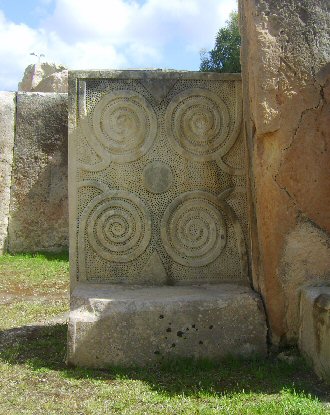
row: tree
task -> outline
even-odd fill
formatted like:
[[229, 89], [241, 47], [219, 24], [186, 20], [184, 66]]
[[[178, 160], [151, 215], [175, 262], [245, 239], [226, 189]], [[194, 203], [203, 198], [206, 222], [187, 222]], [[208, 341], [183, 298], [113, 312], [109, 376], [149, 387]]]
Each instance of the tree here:
[[233, 73], [241, 72], [240, 57], [240, 51], [241, 39], [238, 26], [238, 12], [232, 12], [224, 27], [219, 30], [217, 34], [214, 49], [208, 52], [204, 50], [200, 53], [201, 58], [200, 71], [212, 72]]

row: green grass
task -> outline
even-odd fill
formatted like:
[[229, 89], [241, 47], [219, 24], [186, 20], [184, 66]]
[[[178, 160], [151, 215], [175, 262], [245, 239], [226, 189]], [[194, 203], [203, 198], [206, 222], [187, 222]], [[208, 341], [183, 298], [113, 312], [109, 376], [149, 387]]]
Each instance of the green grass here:
[[319, 415], [330, 414], [330, 392], [328, 387], [314, 376], [300, 357], [292, 365], [273, 358], [249, 361], [229, 359], [223, 362], [184, 360], [172, 361], [145, 368], [109, 368], [105, 370], [92, 370], [68, 367], [65, 364], [67, 324], [47, 325], [39, 323], [67, 309], [68, 266], [67, 255], [33, 255], [7, 256], [0, 258], [1, 292], [6, 303], [1, 306], [0, 325], [3, 330], [0, 334], [0, 414], [12, 415], [29, 414], [63, 415], [122, 414], [198, 414], [203, 415], [220, 414], [239, 415], [256, 414], [279, 415]]
[[67, 292], [69, 281], [69, 264], [67, 251], [60, 253], [43, 253], [29, 254], [11, 255], [7, 254], [0, 257], [0, 291], [9, 293], [26, 295], [33, 294], [43, 294], [60, 296]]
[[0, 300], [0, 316], [6, 316], [0, 319], [0, 330], [10, 329], [8, 328], [22, 326], [34, 322], [41, 322], [57, 315], [68, 311], [68, 297], [69, 275], [68, 252], [61, 253], [41, 253], [31, 254], [9, 255], [0, 256], [0, 294], [2, 298], [2, 303]]
[[4, 319], [0, 319], [0, 330], [3, 330], [26, 325], [32, 322], [40, 322], [45, 321], [50, 318], [66, 312], [68, 311], [68, 301], [64, 299], [53, 300], [49, 299], [47, 300], [23, 301], [15, 301], [9, 304], [0, 305], [0, 314], [7, 317]]

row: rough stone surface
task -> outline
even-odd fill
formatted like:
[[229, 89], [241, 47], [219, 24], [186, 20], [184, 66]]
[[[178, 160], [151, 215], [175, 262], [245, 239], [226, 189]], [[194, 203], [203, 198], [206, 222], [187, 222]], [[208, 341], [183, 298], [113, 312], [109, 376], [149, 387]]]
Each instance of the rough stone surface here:
[[71, 93], [77, 101], [71, 103], [70, 168], [71, 231], [72, 280], [129, 284], [155, 283], [187, 284], [195, 282], [219, 282], [248, 281], [246, 248], [248, 244], [245, 164], [242, 122], [241, 82], [240, 75], [203, 74], [199, 72], [176, 72], [146, 71], [80, 72], [73, 71], [71, 75], [73, 86]]
[[266, 335], [267, 331], [263, 307], [260, 297], [249, 288], [223, 284], [219, 285], [179, 287], [125, 287], [106, 285], [82, 284], [78, 285], [72, 294], [69, 327], [68, 363], [81, 366], [94, 367], [106, 367], [110, 365], [143, 365], [164, 359], [190, 356], [197, 358], [207, 357], [216, 359], [231, 355], [248, 357], [267, 354]]
[[68, 219], [67, 196], [67, 94], [27, 93], [17, 93], [17, 102], [16, 135], [14, 151], [14, 165], [12, 179], [9, 230], [9, 252], [55, 251], [62, 250], [68, 247]]
[[330, 382], [330, 286], [322, 286], [318, 287], [309, 287], [302, 290], [300, 306], [300, 320], [299, 347], [301, 351], [312, 364], [316, 373], [322, 378]]
[[0, 92], [0, 255], [5, 251], [7, 246], [8, 219], [9, 213], [10, 193], [12, 166], [14, 141], [14, 135], [16, 99], [16, 94], [9, 92]]
[[62, 70], [64, 71], [54, 73], [48, 76], [41, 80], [39, 84], [35, 87], [34, 86], [33, 91], [38, 92], [48, 92], [67, 93], [68, 91], [68, 70]]
[[243, 80], [244, 114], [250, 172], [250, 197], [253, 207], [250, 214], [252, 248], [253, 256], [251, 265], [254, 285], [263, 295], [270, 326], [272, 344], [296, 343], [298, 331], [298, 299], [300, 286], [313, 281], [329, 281], [328, 254], [330, 222], [330, 192], [329, 179], [330, 175], [329, 128], [330, 120], [329, 81], [330, 67], [329, 62], [330, 36], [328, 28], [330, 23], [328, 2], [324, 0], [287, 0], [280, 2], [273, 0], [241, 0], [239, 4], [243, 44], [241, 51]]
[[66, 68], [62, 65], [58, 65], [54, 63], [50, 63], [44, 62], [45, 63], [30, 64], [25, 70], [22, 80], [18, 86], [18, 91], [31, 92], [29, 91], [50, 92], [67, 92], [67, 72]]
[[298, 338], [299, 322], [299, 304], [301, 287], [313, 285], [330, 283], [330, 240], [327, 234], [319, 228], [314, 226], [310, 221], [302, 220], [296, 226], [293, 230], [286, 235], [285, 243], [281, 261], [281, 269], [284, 270], [280, 275], [281, 283], [286, 294], [286, 309], [285, 322], [287, 327], [290, 328], [290, 337], [296, 339]]

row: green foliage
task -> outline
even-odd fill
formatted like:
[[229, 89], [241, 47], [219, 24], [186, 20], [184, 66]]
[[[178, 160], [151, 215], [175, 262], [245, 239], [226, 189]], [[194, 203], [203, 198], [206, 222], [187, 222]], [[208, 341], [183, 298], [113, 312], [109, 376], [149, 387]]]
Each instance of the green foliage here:
[[210, 72], [233, 73], [237, 73], [241, 72], [240, 57], [240, 51], [241, 39], [238, 26], [238, 12], [232, 12], [228, 21], [226, 22], [226, 26], [220, 29], [216, 37], [215, 46], [211, 51], [201, 51], [201, 58], [200, 71]]

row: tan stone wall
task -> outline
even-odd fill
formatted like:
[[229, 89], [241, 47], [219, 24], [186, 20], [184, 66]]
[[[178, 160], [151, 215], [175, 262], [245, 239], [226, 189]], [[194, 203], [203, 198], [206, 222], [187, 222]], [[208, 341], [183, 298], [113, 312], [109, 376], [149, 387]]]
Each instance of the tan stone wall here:
[[17, 93], [17, 103], [16, 126], [14, 153], [14, 165], [12, 175], [8, 245], [9, 252], [58, 251], [67, 248], [68, 244], [67, 178], [67, 94], [41, 93]]
[[240, 0], [240, 8], [242, 39], [242, 59], [245, 124], [250, 162], [252, 245], [253, 257], [252, 264], [254, 284], [264, 297], [271, 330], [272, 343], [296, 342], [298, 333], [299, 303], [300, 287], [323, 282], [330, 283], [329, 265], [330, 249], [330, 188], [329, 184], [330, 170], [329, 134], [330, 116], [330, 66], [329, 61], [330, 39], [328, 28], [330, 19], [326, 0], [282, 1], [267, 0], [263, 1]]

